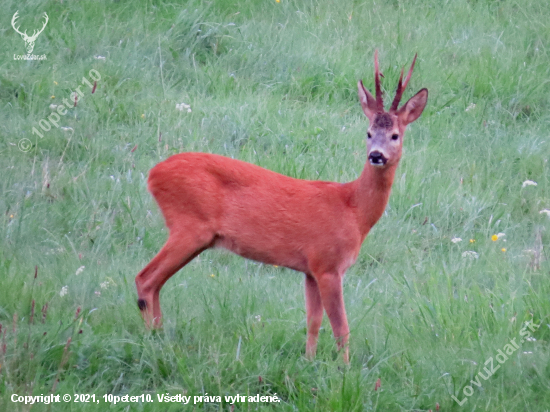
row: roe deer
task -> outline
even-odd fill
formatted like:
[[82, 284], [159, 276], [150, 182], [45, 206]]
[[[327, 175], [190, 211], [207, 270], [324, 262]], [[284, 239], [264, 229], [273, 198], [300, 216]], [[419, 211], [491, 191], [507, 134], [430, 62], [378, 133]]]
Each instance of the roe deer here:
[[159, 292], [164, 283], [181, 268], [207, 248], [222, 247], [246, 258], [303, 272], [305, 276], [305, 292], [307, 323], [306, 357], [314, 358], [324, 309], [328, 315], [339, 350], [343, 350], [344, 362], [349, 363], [347, 340], [349, 333], [342, 291], [342, 282], [345, 272], [356, 260], [363, 240], [384, 212], [402, 151], [402, 141], [406, 126], [420, 116], [427, 102], [428, 92], [425, 87], [398, 109], [402, 94], [410, 79], [416, 59], [416, 55], [404, 83], [402, 70], [394, 100], [388, 112], [384, 111], [377, 52], [375, 52], [375, 98], [358, 81], [358, 94], [363, 111], [370, 123], [367, 133], [367, 161], [359, 179], [348, 183], [300, 180], [276, 173], [252, 164], [218, 155], [202, 153], [183, 153], [172, 156], [151, 169], [148, 180], [148, 188], [160, 208], [169, 231], [169, 237], [163, 248], [136, 277], [139, 308], [149, 328], [161, 326]]

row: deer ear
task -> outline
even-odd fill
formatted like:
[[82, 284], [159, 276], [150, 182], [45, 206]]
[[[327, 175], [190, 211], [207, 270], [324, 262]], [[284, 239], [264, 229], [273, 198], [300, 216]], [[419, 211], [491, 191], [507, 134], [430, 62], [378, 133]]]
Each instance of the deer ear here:
[[358, 81], [358, 93], [360, 102], [364, 113], [369, 120], [372, 121], [376, 112], [377, 112], [377, 107], [375, 98], [371, 95], [369, 91], [365, 89], [363, 85], [362, 80]]
[[424, 88], [411, 98], [397, 111], [397, 115], [401, 123], [405, 126], [415, 121], [422, 113], [427, 103], [428, 94], [428, 90]]

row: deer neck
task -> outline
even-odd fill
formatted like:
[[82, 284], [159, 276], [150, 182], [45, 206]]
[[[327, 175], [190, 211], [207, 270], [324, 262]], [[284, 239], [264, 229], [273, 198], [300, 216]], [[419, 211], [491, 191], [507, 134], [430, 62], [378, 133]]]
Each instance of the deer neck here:
[[384, 168], [379, 168], [371, 165], [367, 159], [365, 167], [360, 177], [354, 183], [356, 184], [355, 191], [355, 202], [359, 226], [363, 238], [367, 235], [370, 230], [383, 214], [388, 201], [396, 170], [397, 164], [388, 166]]

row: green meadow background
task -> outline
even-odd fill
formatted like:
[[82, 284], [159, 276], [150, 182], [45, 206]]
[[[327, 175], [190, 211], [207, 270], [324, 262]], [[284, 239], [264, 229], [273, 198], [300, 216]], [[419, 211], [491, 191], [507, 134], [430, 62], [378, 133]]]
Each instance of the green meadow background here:
[[[550, 231], [550, 205], [550, 6], [545, 0], [361, 1], [348, 0], [136, 1], [5, 1], [1, 4], [0, 45], [0, 411], [8, 411], [480, 411], [550, 411], [550, 265], [548, 259]], [[365, 136], [368, 123], [357, 100], [357, 80], [373, 91], [373, 50], [378, 49], [387, 101], [393, 95], [400, 70], [418, 53], [416, 68], [404, 99], [426, 86], [430, 98], [422, 117], [408, 128], [403, 154], [386, 212], [364, 243], [358, 261], [345, 275], [344, 294], [351, 330], [349, 367], [344, 366], [336, 350], [328, 320], [324, 320], [317, 357], [313, 362], [304, 358], [306, 330], [302, 274], [253, 262], [219, 251], [206, 251], [168, 281], [160, 296], [166, 324], [161, 332], [146, 332], [136, 303], [135, 276], [161, 248], [167, 235], [162, 216], [145, 186], [149, 169], [171, 155], [186, 151], [210, 152], [238, 158], [296, 178], [345, 182], [358, 178], [366, 159]], [[177, 403], [71, 403], [26, 405], [10, 401], [12, 395], [52, 394], [63, 394], [170, 395], [277, 395], [280, 403], [200, 403], [184, 406]], [[48, 57], [41, 61], [13, 60], [25, 52], [25, 44], [9, 23], [17, 10], [22, 31], [41, 27], [43, 11], [48, 13], [49, 23], [37, 39], [33, 53]], [[83, 95], [47, 133], [41, 127], [61, 103], [79, 87]], [[524, 343], [501, 365], [494, 358], [513, 338]], [[478, 376], [491, 356], [499, 369], [485, 381]], [[536, 330], [528, 340], [519, 335], [526, 323]], [[101, 75], [94, 94], [86, 82], [93, 83], [92, 69]]]

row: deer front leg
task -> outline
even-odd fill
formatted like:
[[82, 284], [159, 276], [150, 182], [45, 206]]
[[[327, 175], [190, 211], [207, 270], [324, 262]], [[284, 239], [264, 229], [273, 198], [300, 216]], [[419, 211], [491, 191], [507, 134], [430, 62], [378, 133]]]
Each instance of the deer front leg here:
[[319, 330], [322, 322], [323, 312], [323, 307], [317, 282], [313, 276], [306, 274], [305, 279], [306, 317], [307, 315], [307, 332], [306, 355], [307, 358], [312, 359], [315, 357]]
[[344, 305], [342, 285], [343, 275], [335, 273], [326, 273], [316, 277], [321, 298], [322, 304], [329, 318], [338, 349], [342, 351], [343, 359], [345, 363], [349, 363], [349, 352], [347, 343], [349, 336], [349, 329]]

